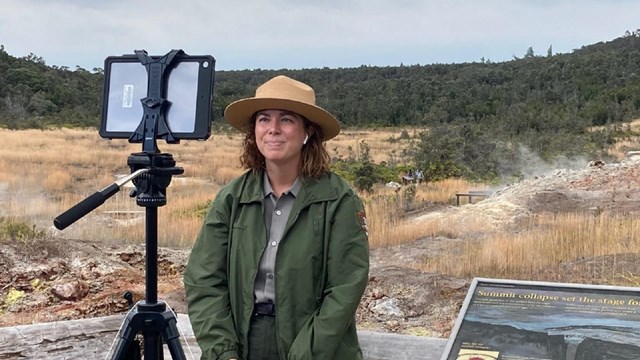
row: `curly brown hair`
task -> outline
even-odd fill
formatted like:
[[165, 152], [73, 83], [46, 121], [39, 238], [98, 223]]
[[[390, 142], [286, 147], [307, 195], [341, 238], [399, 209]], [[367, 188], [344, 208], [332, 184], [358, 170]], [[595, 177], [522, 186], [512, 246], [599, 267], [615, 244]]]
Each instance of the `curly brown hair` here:
[[[299, 176], [317, 178], [329, 171], [331, 159], [325, 147], [323, 139], [324, 137], [322, 129], [316, 124], [303, 117], [305, 130], [311, 134], [306, 144], [302, 148], [301, 160], [299, 166]], [[255, 135], [255, 124], [256, 118], [255, 113], [251, 120], [245, 127], [245, 136], [243, 142], [243, 152], [240, 157], [241, 165], [246, 169], [250, 169], [254, 171], [258, 171], [266, 168], [265, 159], [257, 147]], [[312, 131], [307, 131], [312, 128]]]

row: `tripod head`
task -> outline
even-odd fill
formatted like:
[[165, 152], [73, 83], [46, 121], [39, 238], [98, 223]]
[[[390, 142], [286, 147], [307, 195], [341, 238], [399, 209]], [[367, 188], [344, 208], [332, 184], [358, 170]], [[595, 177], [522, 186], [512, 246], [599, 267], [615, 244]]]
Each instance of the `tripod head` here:
[[162, 206], [166, 204], [166, 190], [170, 183], [173, 175], [177, 175], [181, 174], [185, 171], [179, 167], [175, 167], [176, 163], [171, 154], [163, 153], [147, 153], [143, 152], [131, 154], [127, 161], [132, 172], [142, 169], [149, 169], [149, 171], [133, 180], [134, 185], [136, 187], [131, 196], [136, 196], [136, 204], [143, 207], [148, 207], [152, 206], [157, 207]]

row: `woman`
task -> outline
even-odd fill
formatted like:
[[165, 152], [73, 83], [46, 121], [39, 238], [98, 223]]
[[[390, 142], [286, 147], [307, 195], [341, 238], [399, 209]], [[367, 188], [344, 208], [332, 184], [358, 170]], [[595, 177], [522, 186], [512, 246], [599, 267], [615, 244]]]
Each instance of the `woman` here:
[[190, 319], [204, 359], [270, 359], [349, 360], [363, 358], [357, 336], [354, 316], [368, 279], [369, 258], [365, 216], [361, 201], [345, 181], [329, 171], [329, 157], [323, 142], [336, 136], [341, 130], [335, 117], [315, 104], [315, 93], [310, 86], [284, 76], [278, 76], [258, 87], [255, 97], [236, 101], [225, 109], [225, 118], [232, 126], [245, 132], [241, 162], [248, 171], [222, 188], [211, 206], [192, 251], [184, 276]]

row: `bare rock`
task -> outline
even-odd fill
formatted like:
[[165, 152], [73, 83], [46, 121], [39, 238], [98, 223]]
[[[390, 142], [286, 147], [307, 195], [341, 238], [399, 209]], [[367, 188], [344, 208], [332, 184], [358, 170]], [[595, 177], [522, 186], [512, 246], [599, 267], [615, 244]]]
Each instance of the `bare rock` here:
[[379, 314], [387, 316], [396, 317], [404, 317], [404, 314], [398, 305], [398, 300], [394, 298], [387, 298], [389, 299], [380, 300], [375, 303], [377, 304], [373, 306], [372, 311]]
[[86, 282], [82, 281], [74, 281], [72, 282], [67, 282], [55, 284], [51, 287], [51, 291], [53, 295], [62, 300], [67, 300], [76, 301], [82, 299], [88, 295], [89, 291], [89, 286]]

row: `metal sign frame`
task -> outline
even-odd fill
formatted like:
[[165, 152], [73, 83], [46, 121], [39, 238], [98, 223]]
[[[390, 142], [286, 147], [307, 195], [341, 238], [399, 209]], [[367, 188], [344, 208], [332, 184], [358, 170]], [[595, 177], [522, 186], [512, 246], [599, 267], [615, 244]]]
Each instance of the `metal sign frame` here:
[[609, 359], [624, 360], [640, 358], [640, 288], [511, 280], [475, 278], [470, 287], [445, 349], [441, 360], [522, 360], [544, 360]]

